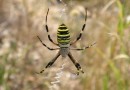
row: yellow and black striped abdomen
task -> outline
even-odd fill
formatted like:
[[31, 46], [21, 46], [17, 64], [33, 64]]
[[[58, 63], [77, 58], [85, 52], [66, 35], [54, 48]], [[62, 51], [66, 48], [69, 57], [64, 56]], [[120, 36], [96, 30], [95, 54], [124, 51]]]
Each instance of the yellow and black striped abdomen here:
[[62, 45], [66, 45], [70, 43], [70, 34], [68, 29], [65, 24], [61, 24], [58, 29], [57, 34], [57, 39], [58, 43]]

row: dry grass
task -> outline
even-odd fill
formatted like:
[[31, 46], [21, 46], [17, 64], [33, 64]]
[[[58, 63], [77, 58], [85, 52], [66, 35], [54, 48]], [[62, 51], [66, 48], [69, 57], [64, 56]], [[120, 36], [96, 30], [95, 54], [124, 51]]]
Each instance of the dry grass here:
[[[121, 2], [118, 0], [97, 0], [99, 1], [92, 0], [88, 0], [88, 2], [85, 0], [66, 0], [66, 13], [61, 14], [61, 12], [64, 8], [64, 5], [59, 3], [54, 0], [0, 0], [0, 90], [52, 90], [48, 89], [52, 87], [51, 82], [56, 81], [55, 77], [58, 75], [55, 74], [62, 73], [58, 76], [59, 78], [60, 82], [53, 86], [54, 90], [130, 90], [130, 48], [129, 50], [130, 44], [130, 13], [129, 9], [130, 1], [126, 0]], [[84, 6], [88, 11], [88, 18], [86, 23], [86, 27], [82, 38], [79, 42], [74, 45], [74, 47], [82, 47], [90, 44], [96, 41], [98, 43], [91, 48], [81, 52], [76, 52], [72, 51], [73, 56], [75, 57], [84, 69], [85, 73], [78, 76], [76, 76], [73, 74], [76, 70], [76, 69], [69, 59], [68, 57], [64, 62], [60, 56], [57, 61], [51, 68], [47, 69], [42, 75], [38, 75], [34, 72], [40, 71], [55, 55], [58, 51], [50, 51], [43, 47], [39, 41], [36, 36], [39, 35], [42, 39], [48, 46], [55, 47], [54, 45], [49, 42], [45, 29], [45, 15], [49, 6], [50, 10], [48, 17], [48, 24], [52, 38], [56, 41], [56, 34], [58, 25], [63, 21], [69, 28], [72, 36], [72, 40], [74, 40], [78, 34], [84, 22]], [[63, 69], [61, 69], [61, 65], [65, 65]]]

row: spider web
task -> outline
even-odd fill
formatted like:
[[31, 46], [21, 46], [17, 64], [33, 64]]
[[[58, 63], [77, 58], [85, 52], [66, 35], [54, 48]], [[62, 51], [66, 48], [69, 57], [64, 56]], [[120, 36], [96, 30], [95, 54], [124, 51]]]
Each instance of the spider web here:
[[[65, 65], [65, 59], [63, 57], [62, 59], [64, 59], [64, 60], [60, 60], [62, 61], [62, 65], [60, 66], [58, 71], [56, 73], [54, 79], [56, 79], [50, 82], [51, 84], [49, 88], [51, 90], [60, 90], [59, 86], [58, 85], [61, 81], [60, 80], [64, 73], [63, 70]], [[59, 0], [60, 2], [63, 6], [63, 7], [60, 11], [61, 15], [60, 13], [60, 18], [64, 18], [63, 17], [66, 11], [67, 4], [61, 0]]]
[[[62, 60], [62, 64], [59, 68], [59, 69], [56, 73], [54, 77], [54, 80], [50, 82], [52, 84], [49, 86], [49, 90], [60, 90], [60, 87], [58, 86], [61, 82], [62, 75], [63, 77], [65, 75], [64, 70], [64, 68], [66, 64], [66, 59], [64, 58], [62, 58], [61, 62]], [[60, 11], [60, 18], [63, 20], [67, 18], [64, 17], [66, 13], [67, 5], [64, 1], [60, 0], [59, 0], [60, 2], [63, 6], [63, 7]], [[72, 78], [76, 78], [76, 75], [74, 74], [70, 76], [74, 77]], [[72, 0], [70, 0], [70, 1], [71, 1]]]

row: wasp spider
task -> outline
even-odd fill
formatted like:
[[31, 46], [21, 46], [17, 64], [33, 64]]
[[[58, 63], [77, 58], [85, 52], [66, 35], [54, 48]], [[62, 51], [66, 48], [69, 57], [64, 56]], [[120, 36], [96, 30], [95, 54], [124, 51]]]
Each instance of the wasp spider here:
[[66, 25], [62, 23], [58, 28], [57, 33], [57, 42], [59, 43], [55, 43], [52, 39], [49, 33], [49, 31], [47, 23], [47, 17], [49, 12], [49, 8], [46, 15], [46, 26], [45, 24], [46, 31], [48, 35], [48, 39], [54, 44], [60, 48], [51, 48], [47, 46], [47, 45], [43, 43], [39, 36], [37, 36], [40, 41], [42, 44], [44, 46], [50, 50], [59, 50], [59, 51], [55, 57], [48, 63], [44, 69], [39, 72], [40, 73], [41, 73], [47, 68], [53, 65], [53, 64], [60, 55], [63, 57], [64, 57], [68, 56], [73, 63], [77, 69], [78, 72], [76, 73], [79, 74], [79, 71], [83, 73], [84, 73], [84, 72], [81, 67], [79, 63], [75, 60], [70, 51], [71, 50], [79, 50], [77, 51], [82, 50], [84, 50], [94, 45], [95, 43], [88, 46], [80, 49], [76, 48], [72, 48], [69, 46], [71, 46], [77, 42], [81, 37], [82, 36], [82, 32], [84, 31], [86, 24], [85, 25], [87, 17], [87, 12], [85, 18], [85, 22], [83, 26], [82, 25], [82, 29], [79, 35], [76, 39], [75, 41], [71, 42], [70, 41], [70, 34], [69, 30]]

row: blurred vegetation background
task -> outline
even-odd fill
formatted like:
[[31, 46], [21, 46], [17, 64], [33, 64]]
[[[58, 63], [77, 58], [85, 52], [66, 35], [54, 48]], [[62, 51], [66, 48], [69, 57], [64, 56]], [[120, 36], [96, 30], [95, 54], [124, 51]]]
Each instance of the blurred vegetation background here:
[[[61, 0], [0, 0], [0, 90], [130, 90], [130, 28], [130, 0]], [[87, 10], [87, 16], [88, 16], [85, 29], [82, 37], [80, 41], [76, 43], [73, 47], [77, 47], [80, 48], [89, 45], [94, 42], [98, 43], [94, 46], [81, 52], [77, 52], [71, 51], [76, 60], [80, 63], [85, 73], [78, 76], [76, 76], [72, 73], [76, 73], [76, 69], [68, 57], [63, 61], [61, 57], [56, 61], [52, 67], [48, 69], [42, 74], [37, 74], [34, 72], [38, 72], [43, 69], [50, 60], [56, 55], [57, 51], [50, 51], [43, 46], [37, 38], [37, 34], [40, 36], [44, 43], [51, 47], [55, 47], [55, 45], [51, 44], [47, 38], [47, 34], [45, 30], [45, 20], [46, 14], [48, 7], [50, 10], [48, 17], [48, 24], [50, 31], [51, 36], [56, 42], [56, 35], [58, 26], [63, 22], [67, 25], [70, 30], [72, 40], [74, 40], [79, 33], [84, 23], [85, 10]], [[63, 64], [65, 64], [63, 69], [59, 79], [59, 83], [52, 85], [51, 82], [56, 81], [55, 78], [60, 69]]]

